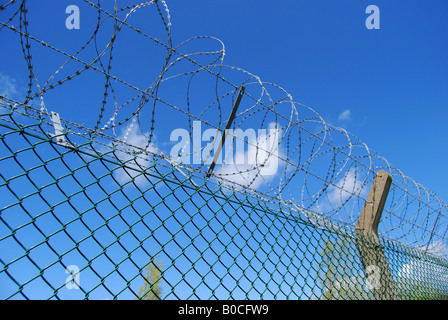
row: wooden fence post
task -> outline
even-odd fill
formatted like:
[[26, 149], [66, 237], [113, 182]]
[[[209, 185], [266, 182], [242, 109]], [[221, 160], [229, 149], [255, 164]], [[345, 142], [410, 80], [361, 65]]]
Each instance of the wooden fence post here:
[[389, 299], [398, 299], [395, 283], [393, 278], [378, 235], [378, 227], [387, 197], [392, 181], [391, 175], [384, 170], [380, 170], [375, 177], [366, 201], [364, 205], [356, 225], [357, 244], [367, 278], [369, 289], [374, 290], [374, 295], [376, 300]]

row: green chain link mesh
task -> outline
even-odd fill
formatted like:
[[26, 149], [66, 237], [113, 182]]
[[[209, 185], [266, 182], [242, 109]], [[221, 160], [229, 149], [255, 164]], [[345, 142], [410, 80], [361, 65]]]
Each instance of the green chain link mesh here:
[[[64, 137], [72, 147], [58, 145], [50, 133], [55, 131], [47, 115], [31, 108], [2, 101], [0, 108], [0, 299], [379, 299], [391, 297], [376, 289], [383, 285], [376, 282], [376, 275], [367, 277], [358, 249], [358, 245], [353, 226], [338, 225], [329, 221], [315, 222], [288, 205], [268, 203], [255, 195], [238, 191], [230, 192], [210, 183], [204, 177], [198, 186], [192, 182], [161, 158], [142, 155], [137, 152], [125, 154], [118, 151], [116, 141], [85, 131], [81, 134], [68, 134]], [[395, 299], [448, 299], [448, 263], [446, 259], [385, 239], [380, 240], [394, 281]]]

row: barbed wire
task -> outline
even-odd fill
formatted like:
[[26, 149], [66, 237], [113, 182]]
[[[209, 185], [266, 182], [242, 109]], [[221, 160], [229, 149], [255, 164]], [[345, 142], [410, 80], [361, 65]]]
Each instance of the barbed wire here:
[[[380, 170], [387, 170], [394, 177], [379, 229], [380, 235], [447, 257], [448, 208], [445, 202], [432, 191], [408, 177], [347, 130], [329, 124], [312, 108], [299, 103], [281, 86], [268, 82], [242, 68], [224, 64], [226, 49], [223, 41], [211, 36], [195, 36], [174, 45], [171, 13], [165, 0], [153, 0], [120, 7], [118, 1], [104, 3], [85, 0], [83, 10], [90, 10], [96, 18], [93, 28], [84, 41], [72, 51], [63, 48], [63, 43], [51, 43], [34, 30], [30, 21], [27, 0], [9, 2], [0, 7], [0, 31], [16, 34], [20, 40], [20, 47], [28, 74], [27, 94], [22, 104], [31, 106], [37, 100], [41, 114], [50, 115], [45, 101], [58, 101], [58, 90], [72, 82], [72, 90], [79, 90], [79, 84], [73, 84], [76, 79], [89, 79], [97, 84], [101, 79], [103, 90], [95, 103], [98, 111], [89, 134], [98, 137], [111, 135], [121, 145], [134, 145], [142, 157], [159, 155], [180, 170], [195, 174], [193, 179], [203, 179], [213, 157], [212, 151], [223, 134], [235, 145], [244, 145], [243, 152], [230, 148], [225, 150], [223, 159], [210, 179], [235, 192], [251, 192], [289, 205], [309, 214], [354, 225], [364, 204], [375, 174]], [[125, 37], [132, 37], [135, 46], [144, 46], [146, 52], [156, 55], [160, 60], [158, 71], [141, 79], [136, 75], [120, 76], [120, 65], [127, 62], [121, 42]], [[202, 131], [209, 129], [213, 131], [207, 144], [198, 146], [183, 145], [180, 155], [164, 153], [155, 138], [165, 136], [168, 129], [188, 128], [189, 141], [194, 141], [195, 122], [200, 122]], [[158, 18], [160, 28], [147, 32], [135, 25], [134, 17], [141, 14], [150, 14]], [[234, 103], [239, 89], [245, 86], [244, 97], [232, 123], [232, 131], [225, 131], [229, 109]], [[41, 58], [49, 52], [65, 60], [55, 67]], [[180, 162], [181, 157], [201, 160], [192, 164]], [[75, 119], [71, 119], [72, 128], [84, 129]], [[251, 137], [248, 128], [260, 134]], [[137, 144], [131, 137], [143, 137]], [[63, 111], [55, 105], [51, 111]], [[236, 161], [243, 158], [252, 162]], [[275, 166], [273, 173], [269, 166]]]

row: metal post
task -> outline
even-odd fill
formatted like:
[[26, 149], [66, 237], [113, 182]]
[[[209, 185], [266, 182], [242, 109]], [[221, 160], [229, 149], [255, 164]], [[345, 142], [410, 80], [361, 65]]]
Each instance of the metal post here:
[[387, 197], [392, 181], [391, 175], [384, 170], [380, 170], [375, 177], [366, 201], [364, 205], [356, 225], [356, 231], [358, 247], [369, 284], [370, 289], [374, 291], [375, 299], [398, 299], [394, 281], [378, 235], [378, 227]]
[[221, 151], [222, 147], [224, 144], [227, 133], [231, 126], [235, 117], [238, 107], [240, 103], [245, 90], [245, 86], [240, 86], [237, 98], [232, 109], [232, 111], [227, 122], [226, 127], [222, 136], [222, 138], [219, 144], [213, 159], [206, 176], [210, 177], [212, 173], [219, 156], [220, 156]]

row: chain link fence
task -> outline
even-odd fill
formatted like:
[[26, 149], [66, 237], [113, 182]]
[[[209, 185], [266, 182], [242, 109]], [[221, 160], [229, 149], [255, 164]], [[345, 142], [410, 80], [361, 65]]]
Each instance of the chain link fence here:
[[[280, 201], [271, 201], [252, 192], [224, 188], [194, 171], [181, 171], [160, 155], [152, 154], [104, 135], [80, 127], [73, 123], [63, 121], [64, 133], [54, 136], [55, 124], [48, 120], [51, 115], [3, 98], [0, 110], [0, 299], [380, 299], [389, 297], [377, 293], [383, 283], [378, 283], [378, 272], [368, 275], [359, 253], [354, 226], [315, 216], [311, 213]], [[381, 242], [393, 279], [397, 299], [448, 299], [448, 261], [444, 258], [381, 236]]]

